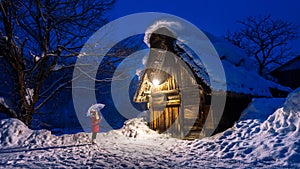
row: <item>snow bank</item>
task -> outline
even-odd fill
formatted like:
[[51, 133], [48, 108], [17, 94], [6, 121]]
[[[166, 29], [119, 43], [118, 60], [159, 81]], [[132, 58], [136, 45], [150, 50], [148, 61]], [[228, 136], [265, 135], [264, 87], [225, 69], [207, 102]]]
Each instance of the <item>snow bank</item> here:
[[33, 131], [29, 129], [20, 121], [16, 119], [5, 119], [0, 121], [0, 146], [5, 146], [22, 145], [24, 144], [26, 140], [28, 140], [31, 135], [32, 135]]
[[[285, 165], [291, 165], [294, 163], [298, 163], [298, 166], [300, 166], [300, 131], [300, 105], [299, 107], [300, 99], [300, 87], [288, 96], [282, 107], [276, 110], [273, 114], [268, 117], [268, 119], [261, 124], [256, 138], [252, 141], [256, 148], [253, 154], [262, 159], [266, 159], [275, 161], [279, 161]], [[260, 153], [263, 151], [267, 151], [269, 153]]]
[[28, 147], [32, 148], [37, 147], [45, 147], [55, 145], [55, 146], [59, 145], [78, 144], [83, 143], [87, 143], [89, 142], [89, 138], [87, 134], [83, 133], [74, 134], [58, 136], [52, 135], [50, 131], [46, 130], [32, 130], [27, 127], [24, 123], [17, 119], [9, 118], [11, 119], [5, 119], [0, 121], [0, 148], [13, 147]]
[[146, 121], [145, 122], [145, 118], [141, 117], [137, 117], [139, 118], [128, 119], [130, 120], [125, 121], [123, 127], [119, 129], [110, 131], [105, 133], [99, 133], [100, 135], [103, 134], [102, 139], [107, 139], [105, 138], [112, 139], [121, 139], [119, 138], [128, 139], [137, 139], [141, 140], [148, 139], [157, 139], [155, 138], [167, 139], [171, 138], [170, 135], [166, 134], [160, 134], [157, 132], [149, 128]]
[[[36, 147], [44, 147], [56, 145], [78, 144], [83, 143], [90, 143], [89, 135], [85, 133], [69, 134], [58, 136], [53, 135], [50, 131], [46, 130], [32, 130], [27, 127], [24, 123], [17, 119], [9, 118], [11, 119], [5, 119], [0, 121], [0, 148], [9, 147], [27, 147], [27, 146], [31, 148]], [[115, 138], [118, 139], [127, 139], [131, 138], [138, 139], [161, 138], [167, 139], [171, 137], [169, 135], [159, 134], [151, 129], [147, 126], [147, 122], [142, 118], [135, 118], [126, 121], [121, 129], [115, 130], [105, 133], [98, 133], [104, 135], [98, 137], [101, 138], [100, 142], [106, 139], [111, 140]]]
[[287, 98], [286, 102], [284, 104], [284, 111], [289, 112], [300, 112], [300, 96], [299, 98], [300, 92], [300, 88], [297, 88], [294, 92], [290, 93], [288, 97]]
[[152, 130], [147, 126], [147, 122], [142, 118], [135, 118], [133, 119], [127, 120], [124, 124], [124, 126], [119, 130], [123, 135], [127, 137], [138, 138], [147, 138], [151, 137], [152, 138], [158, 136], [159, 136], [159, 134], [153, 130]]
[[286, 100], [282, 99], [255, 99], [243, 113], [239, 121], [231, 128], [210, 138], [205, 138], [201, 140], [195, 140], [191, 142], [186, 141], [178, 144], [181, 148], [176, 149], [174, 152], [175, 156], [179, 154], [183, 149], [187, 152], [185, 156], [197, 155], [195, 158], [201, 159], [201, 157], [206, 156], [210, 158], [227, 159], [239, 161], [243, 163], [249, 164], [249, 166], [262, 167], [285, 167], [296, 168], [300, 167], [300, 105], [300, 88], [299, 88], [290, 94]]

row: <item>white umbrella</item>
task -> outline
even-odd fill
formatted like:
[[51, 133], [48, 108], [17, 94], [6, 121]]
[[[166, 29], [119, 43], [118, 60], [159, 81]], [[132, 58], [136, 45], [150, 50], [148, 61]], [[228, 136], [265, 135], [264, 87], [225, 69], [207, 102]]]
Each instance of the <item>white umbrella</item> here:
[[99, 111], [105, 107], [105, 104], [97, 103], [99, 104], [95, 104], [90, 107], [87, 112], [87, 116], [91, 116], [91, 110], [95, 110], [99, 113], [101, 112]]

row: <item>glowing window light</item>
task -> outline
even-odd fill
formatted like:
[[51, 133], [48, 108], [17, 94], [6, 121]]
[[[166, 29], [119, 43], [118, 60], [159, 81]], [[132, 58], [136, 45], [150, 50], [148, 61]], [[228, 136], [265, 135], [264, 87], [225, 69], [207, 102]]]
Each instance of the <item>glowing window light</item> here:
[[160, 81], [158, 79], [154, 79], [152, 82], [154, 86], [156, 86], [160, 85]]

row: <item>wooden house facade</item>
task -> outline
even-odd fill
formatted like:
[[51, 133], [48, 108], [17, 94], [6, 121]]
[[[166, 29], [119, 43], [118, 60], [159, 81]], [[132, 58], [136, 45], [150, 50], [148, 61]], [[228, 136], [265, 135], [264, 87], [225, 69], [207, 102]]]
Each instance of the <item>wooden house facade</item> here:
[[[159, 28], [157, 32], [163, 32], [164, 35], [153, 32], [150, 37], [149, 41], [150, 45], [150, 51], [145, 70], [140, 78], [139, 86], [134, 98], [134, 102], [146, 103], [149, 110], [149, 127], [161, 133], [165, 132], [169, 133], [174, 137], [184, 139], [195, 139], [210, 136], [206, 133], [217, 133], [225, 130], [233, 125], [238, 119], [242, 111], [247, 107], [253, 96], [249, 94], [244, 94], [232, 91], [225, 91], [213, 92], [210, 86], [203, 82], [203, 78], [198, 75], [189, 64], [181, 58], [179, 52], [181, 53], [185, 51], [176, 45], [174, 36], [168, 28]], [[215, 98], [226, 97], [225, 109], [222, 117], [216, 117], [219, 115], [215, 113], [214, 108], [211, 104], [212, 93]]]

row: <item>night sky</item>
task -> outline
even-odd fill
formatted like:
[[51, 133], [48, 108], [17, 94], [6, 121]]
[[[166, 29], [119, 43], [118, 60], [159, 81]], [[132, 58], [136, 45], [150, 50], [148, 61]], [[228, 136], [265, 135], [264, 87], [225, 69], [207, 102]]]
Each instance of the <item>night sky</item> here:
[[[112, 11], [111, 19], [115, 19], [126, 15], [141, 12], [160, 12], [172, 14], [187, 20], [195, 25], [202, 30], [207, 31], [217, 36], [222, 36], [226, 34], [228, 30], [234, 30], [238, 29], [238, 25], [235, 21], [251, 16], [266, 15], [270, 14], [273, 18], [279, 18], [291, 22], [296, 26], [300, 27], [300, 1], [296, 0], [288, 0], [284, 1], [280, 0], [250, 0], [246, 1], [234, 0], [229, 0], [225, 1], [219, 0], [202, 1], [192, 0], [153, 0], [149, 1], [143, 0], [117, 0], [117, 1]], [[296, 54], [300, 54], [300, 38], [292, 43], [293, 50]], [[299, 35], [300, 33], [300, 29], [298, 29]]]

